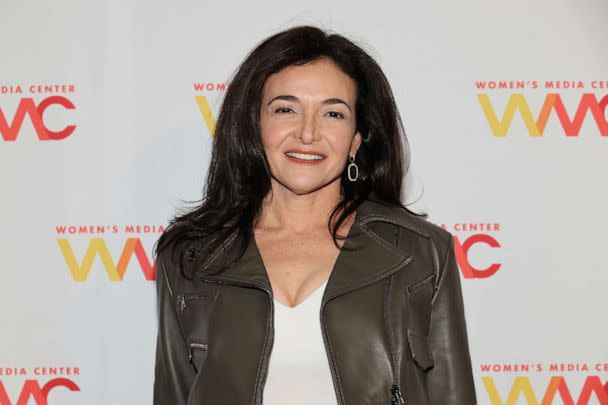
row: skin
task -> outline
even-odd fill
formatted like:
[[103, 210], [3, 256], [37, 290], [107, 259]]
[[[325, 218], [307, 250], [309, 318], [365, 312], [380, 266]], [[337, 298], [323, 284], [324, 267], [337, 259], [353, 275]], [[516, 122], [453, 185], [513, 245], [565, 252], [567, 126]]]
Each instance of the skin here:
[[[264, 86], [261, 103], [260, 118], [261, 137], [271, 174], [271, 191], [264, 201], [259, 221], [254, 225], [255, 242], [262, 257], [270, 280], [275, 298], [284, 305], [292, 307], [300, 303], [316, 290], [329, 277], [339, 253], [333, 242], [327, 226], [331, 211], [341, 199], [340, 186], [342, 174], [348, 163], [348, 155], [355, 155], [361, 143], [361, 136], [356, 130], [356, 83], [329, 59], [321, 59], [305, 65], [288, 67], [268, 78]], [[307, 164], [295, 163], [284, 154], [291, 150], [313, 151], [325, 155], [325, 159], [319, 164]], [[346, 235], [355, 218], [353, 214], [339, 229], [339, 234]]]

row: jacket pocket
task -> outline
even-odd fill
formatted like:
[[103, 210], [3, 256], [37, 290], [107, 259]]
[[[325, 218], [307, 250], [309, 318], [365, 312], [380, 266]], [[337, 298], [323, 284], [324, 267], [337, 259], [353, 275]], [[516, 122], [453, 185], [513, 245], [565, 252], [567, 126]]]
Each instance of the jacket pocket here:
[[429, 335], [432, 299], [435, 287], [435, 274], [432, 273], [413, 283], [407, 286], [407, 295], [409, 311], [409, 326], [406, 331], [408, 343], [412, 358], [421, 370], [426, 372], [434, 366], [432, 351], [432, 346]]
[[176, 304], [179, 323], [186, 341], [188, 352], [188, 359], [197, 373], [202, 366], [207, 356], [209, 348], [209, 329], [210, 319], [215, 301], [216, 295], [210, 292], [199, 292], [190, 294], [178, 294]]
[[197, 373], [200, 368], [206, 359], [208, 349], [208, 342], [194, 339], [190, 339], [188, 342], [189, 359], [194, 368]]

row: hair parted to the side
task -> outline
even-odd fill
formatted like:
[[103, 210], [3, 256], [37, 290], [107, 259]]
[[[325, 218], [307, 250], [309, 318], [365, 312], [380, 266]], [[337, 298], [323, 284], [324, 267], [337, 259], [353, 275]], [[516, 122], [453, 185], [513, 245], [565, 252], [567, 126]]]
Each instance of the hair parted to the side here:
[[[239, 248], [235, 261], [244, 253], [253, 234], [253, 226], [258, 218], [264, 197], [271, 191], [270, 172], [260, 136], [260, 106], [263, 87], [269, 76], [293, 65], [300, 65], [323, 58], [329, 58], [356, 83], [356, 129], [362, 135], [362, 142], [356, 156], [356, 163], [359, 168], [359, 179], [354, 182], [349, 181], [346, 169], [342, 175], [341, 184], [342, 200], [332, 212], [327, 225], [338, 248], [337, 239], [346, 239], [336, 233], [345, 219], [368, 197], [388, 205], [401, 207], [412, 214], [426, 218], [427, 214], [416, 214], [400, 202], [402, 180], [409, 165], [409, 150], [404, 128], [389, 83], [378, 63], [362, 48], [343, 36], [312, 26], [296, 26], [267, 37], [251, 51], [237, 69], [226, 91], [213, 136], [211, 158], [202, 197], [194, 208], [176, 214], [155, 244], [156, 255], [169, 244], [179, 248], [172, 252], [183, 259], [183, 248], [189, 241], [215, 235], [198, 256], [209, 257], [234, 231]], [[209, 271], [202, 263], [200, 271]], [[226, 226], [232, 219], [232, 226]]]

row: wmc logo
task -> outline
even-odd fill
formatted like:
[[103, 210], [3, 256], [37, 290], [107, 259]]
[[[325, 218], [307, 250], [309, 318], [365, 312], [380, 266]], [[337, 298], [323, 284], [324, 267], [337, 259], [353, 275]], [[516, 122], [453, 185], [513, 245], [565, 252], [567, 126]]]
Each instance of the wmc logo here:
[[555, 376], [551, 377], [543, 392], [538, 392], [534, 390], [528, 376], [518, 376], [514, 378], [511, 388], [504, 400], [499, 393], [493, 378], [491, 377], [482, 377], [482, 381], [492, 405], [516, 405], [522, 403], [518, 400], [522, 397], [526, 400], [525, 404], [532, 405], [550, 405], [554, 404], [575, 405], [589, 405], [593, 404], [608, 405], [608, 383], [603, 385], [598, 375], [590, 375], [585, 378], [581, 389], [579, 393], [573, 393], [566, 380], [563, 376]]
[[[608, 104], [608, 95], [597, 96], [595, 92], [605, 92], [608, 88], [608, 81], [593, 80], [589, 81], [528, 80], [475, 81], [475, 87], [477, 91], [484, 91], [475, 95], [493, 134], [497, 137], [505, 137], [509, 131], [514, 118], [518, 114], [525, 125], [530, 136], [539, 137], [543, 135], [550, 119], [554, 120], [560, 126], [565, 136], [577, 138], [584, 123], [593, 120], [601, 136], [608, 136], [608, 122], [606, 118], [606, 108]], [[531, 108], [528, 97], [542, 88], [547, 92], [542, 103], [534, 102]], [[495, 107], [497, 102], [502, 104], [506, 97], [506, 104], [501, 116]], [[490, 98], [488, 91], [498, 94]], [[563, 99], [567, 97], [569, 109]]]
[[[145, 279], [153, 282], [156, 278], [156, 263], [152, 263], [140, 237], [150, 237], [157, 238], [166, 228], [162, 225], [137, 224], [121, 225], [103, 225], [58, 225], [54, 228], [59, 236], [56, 240], [60, 251], [74, 281], [82, 282], [87, 280], [91, 269], [98, 258], [103, 266], [108, 277], [112, 281], [123, 281], [129, 264], [136, 262]], [[109, 248], [107, 242], [108, 238], [112, 240], [111, 244], [113, 248]]]
[[52, 391], [63, 392], [79, 392], [80, 388], [74, 380], [78, 380], [80, 373], [80, 367], [54, 367], [37, 366], [32, 368], [18, 367], [0, 367], [0, 405], [48, 405], [49, 395]]
[[72, 391], [80, 391], [79, 387], [73, 380], [62, 377], [60, 378], [55, 378], [48, 381], [41, 386], [38, 380], [32, 379], [25, 380], [20, 392], [19, 392], [15, 402], [12, 401], [7, 392], [1, 380], [0, 382], [0, 405], [48, 405], [48, 397], [50, 392], [57, 388], [63, 388]]
[[455, 249], [455, 253], [458, 265], [464, 278], [487, 278], [493, 276], [501, 267], [501, 263], [493, 263], [484, 269], [476, 269], [470, 262], [468, 255], [469, 250], [478, 244], [495, 249], [500, 248], [501, 246], [497, 239], [489, 234], [485, 233], [479, 233], [463, 238], [456, 236], [454, 237]]
[[[494, 257], [501, 252], [502, 246], [500, 240], [501, 223], [490, 221], [462, 221], [451, 224], [438, 223], [439, 226], [453, 233], [454, 237], [454, 249], [457, 263], [462, 275], [465, 279], [480, 278], [489, 278], [498, 272], [503, 265]], [[472, 254], [479, 250], [485, 258], [490, 258], [491, 262], [485, 267], [475, 265], [471, 262]]]
[[[527, 363], [484, 363], [480, 365], [483, 386], [492, 405], [517, 405], [521, 404], [534, 405], [608, 405], [608, 381], [600, 375], [605, 375], [608, 370], [608, 363], [604, 362], [588, 363]], [[489, 373], [495, 374], [489, 377]]]
[[44, 124], [44, 115], [46, 110], [52, 106], [57, 106], [71, 110], [75, 109], [75, 105], [67, 98], [62, 96], [49, 96], [36, 104], [33, 98], [22, 98], [19, 103], [10, 123], [9, 120], [2, 108], [0, 108], [0, 134], [4, 141], [16, 141], [26, 116], [30, 119], [39, 140], [44, 141], [52, 140], [56, 141], [65, 139], [73, 133], [76, 127], [75, 125], [68, 125], [59, 131], [52, 131]]
[[555, 113], [566, 136], [578, 136], [582, 125], [586, 117], [590, 114], [602, 136], [608, 136], [608, 123], [605, 116], [606, 108], [608, 101], [608, 95], [599, 100], [594, 93], [583, 93], [579, 101], [576, 110], [573, 115], [568, 113], [560, 94], [556, 93], [547, 94], [538, 114], [535, 119], [524, 93], [513, 93], [509, 97], [501, 119], [500, 120], [487, 93], [478, 93], [477, 98], [492, 131], [495, 136], [505, 136], [508, 132], [514, 116], [518, 111], [530, 136], [541, 136], [553, 112]]
[[126, 269], [134, 255], [146, 280], [151, 281], [156, 280], [156, 263], [152, 264], [139, 238], [128, 238], [124, 244], [118, 260], [116, 262], [110, 252], [104, 238], [94, 238], [90, 239], [82, 260], [79, 262], [69, 241], [65, 238], [59, 238], [57, 241], [61, 252], [74, 281], [82, 282], [87, 280], [92, 265], [97, 257], [99, 257], [110, 280], [115, 281], [122, 281], [126, 272]]

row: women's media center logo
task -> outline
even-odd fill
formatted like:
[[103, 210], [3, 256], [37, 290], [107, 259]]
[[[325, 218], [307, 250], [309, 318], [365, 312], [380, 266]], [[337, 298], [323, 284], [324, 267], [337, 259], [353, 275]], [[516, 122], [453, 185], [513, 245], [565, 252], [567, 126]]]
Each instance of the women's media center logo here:
[[[58, 236], [56, 240], [61, 254], [65, 262], [72, 279], [77, 282], [83, 282], [88, 280], [92, 268], [94, 268], [98, 257], [108, 278], [112, 281], [123, 281], [130, 263], [135, 260], [145, 280], [153, 282], [156, 278], [156, 262], [152, 262], [151, 255], [146, 250], [141, 239], [150, 237], [155, 240], [165, 229], [163, 225], [57, 225], [55, 229]], [[118, 255], [111, 253], [121, 251]]]
[[526, 363], [514, 364], [481, 364], [480, 369], [482, 382], [491, 405], [517, 405], [521, 404], [536, 405], [608, 405], [608, 381], [604, 378], [608, 370], [608, 363], [596, 362], [582, 362], [578, 363], [540, 363], [530, 364]]
[[[608, 122], [606, 118], [606, 108], [608, 104], [608, 94], [597, 95], [598, 90], [603, 93], [608, 92], [608, 81], [556, 81], [550, 80], [545, 81], [529, 80], [525, 81], [476, 81], [475, 87], [478, 92], [476, 96], [494, 137], [505, 137], [510, 130], [516, 113], [518, 113], [526, 128], [529, 135], [533, 137], [543, 136], [551, 118], [556, 117], [557, 123], [566, 137], [578, 137], [582, 127], [591, 117], [600, 135], [608, 137]], [[535, 92], [542, 89], [547, 91], [538, 108], [536, 118], [528, 100], [538, 98]], [[504, 109], [500, 118], [498, 105], [504, 105]], [[502, 94], [490, 97], [489, 92]], [[506, 102], [504, 93], [508, 94]]]
[[[75, 84], [33, 84], [24, 86], [20, 85], [0, 85], [0, 92], [1, 96], [12, 96], [13, 101], [0, 103], [0, 134], [2, 141], [9, 142], [17, 141], [21, 133], [23, 125], [27, 117], [33, 127], [35, 133], [40, 141], [58, 141], [63, 140], [73, 134], [77, 126], [66, 122], [61, 130], [55, 131], [49, 129], [48, 120], [44, 118], [48, 108], [60, 110], [61, 121], [64, 121], [64, 110], [75, 110], [76, 108], [70, 97], [75, 94]], [[30, 97], [24, 97], [24, 92], [28, 92]]]
[[22, 367], [6, 368], [0, 367], [0, 405], [48, 405], [51, 392], [59, 391], [70, 392], [75, 392], [80, 391], [80, 388], [74, 380], [80, 375], [79, 367], [35, 367], [30, 369]]

